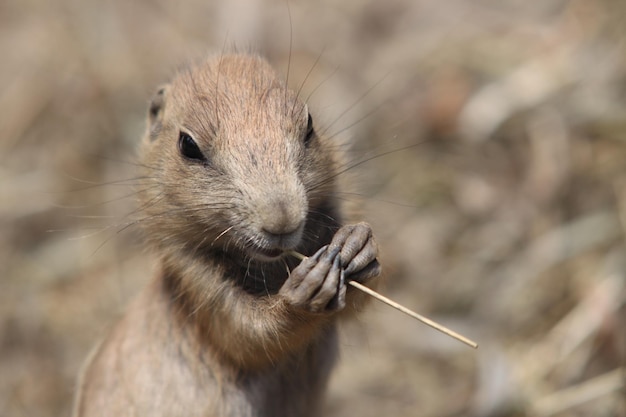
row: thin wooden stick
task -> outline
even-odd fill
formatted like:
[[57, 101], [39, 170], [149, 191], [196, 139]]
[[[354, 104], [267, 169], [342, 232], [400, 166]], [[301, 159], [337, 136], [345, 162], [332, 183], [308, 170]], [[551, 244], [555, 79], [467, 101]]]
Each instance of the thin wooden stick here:
[[[440, 324], [405, 307], [398, 303], [355, 281], [348, 281], [348, 284], [355, 288], [400, 311], [445, 334], [475, 349], [478, 349], [478, 344], [475, 342], [451, 330]], [[307, 257], [295, 251], [288, 251], [287, 253], [301, 260], [307, 259]]]
[[405, 307], [367, 287], [355, 281], [349, 281], [348, 284], [364, 292], [382, 302], [410, 316], [435, 329], [453, 338], [458, 340], [475, 349], [478, 348], [478, 344], [475, 342], [449, 329], [444, 326]]

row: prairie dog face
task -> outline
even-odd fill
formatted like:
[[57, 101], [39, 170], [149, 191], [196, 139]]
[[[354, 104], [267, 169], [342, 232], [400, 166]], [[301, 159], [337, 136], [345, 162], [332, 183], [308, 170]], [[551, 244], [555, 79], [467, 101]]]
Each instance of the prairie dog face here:
[[320, 227], [312, 224], [310, 215], [330, 199], [334, 188], [335, 162], [333, 147], [328, 141], [316, 134], [307, 106], [277, 78], [270, 65], [259, 57], [248, 55], [227, 55], [210, 59], [181, 73], [168, 85], [159, 90], [150, 106], [148, 131], [142, 145], [142, 162], [146, 184], [140, 192], [144, 217], [141, 221], [151, 243], [161, 248], [201, 252], [215, 250], [243, 255], [247, 260], [274, 261], [286, 250], [295, 249], [307, 241], [307, 226]]

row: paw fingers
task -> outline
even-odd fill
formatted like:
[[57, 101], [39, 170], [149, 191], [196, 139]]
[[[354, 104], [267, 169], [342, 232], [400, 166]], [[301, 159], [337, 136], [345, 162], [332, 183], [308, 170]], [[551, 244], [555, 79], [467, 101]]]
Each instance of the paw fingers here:
[[313, 299], [317, 300], [314, 308], [318, 308], [318, 304], [322, 302], [323, 296], [318, 298], [319, 293], [325, 294], [326, 290], [325, 285], [329, 275], [332, 275], [334, 266], [337, 262], [339, 248], [334, 248], [330, 249], [325, 247], [318, 251], [315, 255], [302, 261], [300, 265], [292, 271], [291, 275], [280, 290], [280, 294], [284, 296], [292, 305], [303, 307], [310, 306]]
[[317, 292], [310, 301], [310, 309], [314, 312], [321, 312], [327, 309], [327, 307], [333, 298], [337, 295], [342, 273], [339, 256], [335, 256], [331, 268], [328, 272], [323, 283]]
[[347, 276], [357, 273], [375, 260], [378, 254], [378, 247], [375, 238], [373, 237], [371, 227], [366, 223], [357, 223], [359, 224], [345, 226], [340, 229], [335, 235], [329, 247], [341, 247], [340, 257]]
[[350, 225], [342, 227], [335, 235], [329, 247], [340, 247], [341, 249], [340, 255], [342, 260], [342, 267], [346, 267], [349, 263], [361, 250], [367, 243], [371, 236], [371, 229], [364, 223], [360, 223], [356, 225]]
[[360, 249], [359, 252], [354, 255], [349, 262], [345, 267], [346, 274], [350, 275], [356, 273], [360, 271], [374, 261], [378, 255], [378, 247], [376, 242], [374, 238], [370, 235], [368, 240], [365, 243]]

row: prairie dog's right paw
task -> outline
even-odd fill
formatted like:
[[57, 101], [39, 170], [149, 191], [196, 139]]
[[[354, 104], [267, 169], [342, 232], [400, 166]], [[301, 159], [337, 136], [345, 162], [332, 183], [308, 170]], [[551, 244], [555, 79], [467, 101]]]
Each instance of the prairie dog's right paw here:
[[339, 311], [345, 307], [345, 299], [346, 289], [343, 271], [340, 264], [339, 254], [341, 247], [336, 247], [330, 250], [328, 246], [324, 246], [314, 255], [303, 260], [292, 272], [279, 291], [279, 295], [285, 298], [290, 305], [315, 313]]

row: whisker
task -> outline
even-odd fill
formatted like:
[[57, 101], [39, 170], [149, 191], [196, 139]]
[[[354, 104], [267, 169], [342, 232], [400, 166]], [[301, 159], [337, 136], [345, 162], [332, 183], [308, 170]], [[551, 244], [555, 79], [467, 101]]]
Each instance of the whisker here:
[[106, 182], [97, 182], [86, 180], [81, 179], [66, 174], [68, 178], [76, 182], [85, 184], [89, 184], [89, 186], [78, 188], [62, 192], [79, 192], [106, 186], [132, 186], [141, 185], [143, 184], [136, 181], [143, 180], [152, 180], [156, 179], [155, 177], [143, 176], [110, 181]]
[[71, 206], [67, 205], [62, 205], [52, 204], [53, 207], [61, 209], [70, 210], [81, 210], [99, 207], [121, 201], [128, 198], [135, 196], [139, 194], [159, 187], [159, 184], [153, 184], [149, 187], [144, 189], [137, 190], [131, 193], [115, 198], [91, 204]]
[[332, 139], [336, 137], [342, 133], [350, 129], [366, 120], [381, 109], [387, 103], [383, 102], [377, 105], [362, 116], [357, 119], [349, 124], [330, 134], [327, 136]]
[[97, 154], [86, 154], [85, 156], [89, 158], [101, 160], [109, 162], [112, 162], [123, 165], [129, 165], [134, 167], [138, 167], [145, 168], [152, 170], [156, 169], [156, 168], [147, 164], [136, 159], [131, 160], [125, 159], [119, 159], [109, 156]]
[[288, 86], [289, 84], [289, 80], [291, 64], [293, 43], [293, 27], [291, 11], [289, 0], [286, 0], [286, 4], [289, 18], [289, 50], [287, 67], [287, 71], [285, 80], [284, 103], [285, 116], [287, 117], [287, 97], [289, 90]]
[[323, 85], [329, 80], [336, 74], [340, 67], [341, 66], [338, 66], [334, 68], [334, 70], [329, 73], [329, 75], [324, 78], [308, 95], [304, 103], [308, 103], [313, 96], [319, 89]]
[[216, 243], [216, 241], [222, 237], [231, 230], [233, 229], [234, 225], [231, 226], [227, 228], [216, 237], [211, 244], [212, 245]]
[[[399, 207], [414, 208], [419, 208], [419, 205], [412, 204], [396, 201], [374, 197], [370, 195], [366, 195], [354, 192], [335, 192], [335, 198], [340, 199], [344, 201], [359, 201], [365, 198], [369, 201], [373, 201], [377, 202], [391, 205]], [[353, 196], [355, 198], [349, 198]]]
[[322, 135], [325, 135], [331, 127], [341, 119], [359, 103], [365, 99], [372, 91], [388, 77], [390, 73], [387, 73], [376, 82], [372, 85], [351, 104], [343, 111], [323, 130]]
[[292, 105], [291, 114], [293, 115], [297, 101], [299, 98], [301, 92], [308, 80], [313, 71], [316, 67], [320, 60], [324, 52], [326, 47], [324, 46], [322, 50], [318, 55], [315, 61], [305, 76], [304, 79], [301, 84], [296, 93], [296, 100], [294, 100], [294, 104]]
[[403, 151], [417, 147], [423, 145], [429, 141], [427, 140], [415, 143], [398, 148], [391, 149], [391, 150], [376, 154], [372, 156], [364, 158], [355, 162], [345, 164], [344, 166], [340, 168], [337, 172], [332, 175], [326, 177], [322, 180], [312, 186], [313, 190], [322, 186], [341, 175], [359, 166], [376, 159], [395, 153]]
[[222, 129], [221, 128], [221, 122], [219, 112], [218, 102], [219, 92], [219, 85], [221, 70], [223, 59], [225, 55], [226, 42], [228, 37], [228, 31], [224, 38], [224, 40], [220, 54], [220, 57], [218, 61], [218, 65], [216, 77], [214, 96], [214, 106], [215, 118], [218, 130]]

